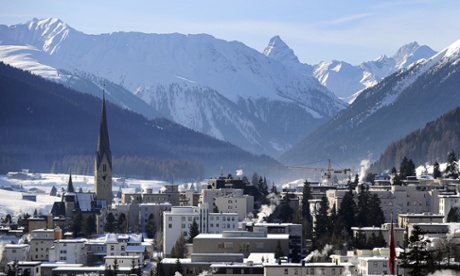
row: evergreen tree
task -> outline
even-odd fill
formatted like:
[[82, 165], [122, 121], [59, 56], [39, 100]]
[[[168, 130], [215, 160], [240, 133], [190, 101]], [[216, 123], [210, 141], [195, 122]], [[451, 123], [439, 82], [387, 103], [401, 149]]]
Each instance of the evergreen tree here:
[[83, 228], [83, 217], [81, 212], [77, 212], [74, 216], [71, 228], [72, 232], [74, 237], [80, 237], [84, 235], [82, 232]]
[[321, 199], [320, 206], [315, 216], [316, 219], [314, 227], [314, 239], [316, 249], [322, 249], [326, 243], [330, 240], [330, 234], [332, 226], [330, 222], [329, 215], [329, 203], [326, 196], [324, 194]]
[[356, 226], [361, 227], [368, 226], [369, 206], [369, 196], [370, 198], [368, 187], [366, 184], [362, 184], [360, 187], [358, 196], [357, 201], [356, 225], [353, 226]]
[[199, 234], [199, 230], [198, 223], [197, 223], [195, 218], [194, 217], [192, 224], [190, 226], [189, 230], [189, 234], [188, 243], [193, 243], [193, 239]]
[[459, 175], [459, 169], [458, 160], [456, 156], [456, 154], [453, 150], [448, 153], [448, 157], [445, 172], [445, 174], [444, 174], [446, 178], [457, 179]]
[[111, 212], [107, 214], [103, 230], [107, 233], [112, 233], [114, 232], [116, 227], [115, 222], [115, 218], [114, 216]]
[[96, 221], [96, 216], [93, 214], [92, 214], [88, 216], [84, 222], [83, 229], [84, 232], [87, 237], [90, 238], [92, 234], [95, 234], [97, 230]]
[[12, 218], [10, 214], [8, 214], [5, 216], [4, 223], [9, 224], [13, 223], [12, 222]]
[[312, 217], [310, 209], [310, 205], [308, 201], [312, 198], [311, 192], [311, 188], [310, 183], [306, 180], [305, 179], [304, 183], [302, 195], [301, 209], [302, 211], [302, 219], [303, 219], [301, 223], [302, 224], [303, 236], [305, 239], [312, 239], [313, 237], [313, 224]]
[[259, 175], [256, 173], [254, 173], [252, 177], [251, 184], [256, 187], [258, 187], [259, 179]]
[[451, 208], [447, 216], [447, 222], [460, 222], [460, 208], [456, 206]]
[[185, 257], [187, 253], [186, 241], [183, 235], [180, 235], [176, 242], [171, 251], [171, 258], [185, 258]]
[[384, 213], [381, 207], [381, 201], [377, 194], [376, 193], [372, 193], [369, 200], [369, 204], [368, 211], [369, 209], [367, 220], [367, 226], [377, 226], [381, 225], [385, 222], [385, 218]]
[[433, 166], [433, 175], [432, 173], [433, 178], [437, 179], [442, 177], [442, 175], [439, 164], [438, 162], [435, 162]]
[[274, 182], [272, 184], [271, 193], [272, 193], [276, 195], [280, 194], [279, 193], [277, 188]]
[[121, 213], [118, 218], [117, 222], [116, 223], [116, 231], [119, 233], [125, 233], [127, 232], [127, 228], [128, 222], [125, 214], [123, 213]]
[[407, 159], [407, 157], [405, 156], [402, 161], [400, 165], [400, 179], [402, 180], [406, 180], [408, 176], [415, 176], [416, 174], [415, 170], [415, 166], [412, 160], [413, 159]]
[[292, 222], [293, 218], [294, 212], [293, 208], [291, 208], [290, 203], [290, 196], [287, 192], [281, 202], [279, 210], [279, 219], [284, 222]]
[[57, 189], [54, 185], [50, 191], [50, 196], [56, 196], [57, 194]]
[[412, 276], [416, 276], [427, 275], [427, 271], [429, 266], [432, 262], [432, 257], [427, 249], [427, 245], [429, 241], [424, 240], [424, 232], [417, 226], [415, 226], [410, 237], [409, 236], [408, 246], [403, 253], [400, 254], [399, 258], [402, 262], [401, 267], [409, 270], [408, 274]]
[[311, 193], [312, 193], [310, 184], [306, 179], [303, 184], [304, 184], [303, 188], [302, 197], [302, 217], [310, 222], [312, 221], [312, 218], [311, 214], [309, 201], [312, 197]]
[[348, 237], [352, 237], [352, 232], [351, 227], [356, 226], [355, 217], [357, 207], [353, 198], [353, 194], [352, 190], [350, 190], [345, 193], [341, 203], [340, 206], [338, 213], [338, 220], [337, 224], [341, 226], [344, 231], [348, 234]]
[[154, 238], [156, 233], [157, 229], [153, 213], [151, 213], [148, 218], [147, 223], [145, 227], [145, 231], [146, 233], [148, 238]]
[[275, 249], [274, 255], [275, 253], [275, 259], [279, 259], [280, 257], [284, 256], [284, 254], [279, 240], [278, 239], [277, 245]]

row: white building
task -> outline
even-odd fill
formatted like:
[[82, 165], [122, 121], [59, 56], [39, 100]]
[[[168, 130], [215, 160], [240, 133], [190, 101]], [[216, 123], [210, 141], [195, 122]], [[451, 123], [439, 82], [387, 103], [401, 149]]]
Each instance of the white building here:
[[455, 194], [440, 194], [439, 197], [439, 214], [445, 215], [444, 216], [443, 222], [447, 222], [447, 217], [451, 208], [460, 206], [460, 196]]
[[357, 267], [359, 275], [386, 275], [390, 274], [389, 264], [389, 260], [388, 257], [382, 256], [373, 256], [371, 257], [358, 257], [358, 267]]
[[[49, 261], [49, 252], [50, 248], [54, 245], [55, 235], [55, 229], [37, 229], [32, 231], [32, 236], [30, 242], [30, 256], [32, 261]], [[61, 233], [60, 230], [59, 228], [59, 233]]]
[[173, 206], [169, 212], [167, 210], [164, 214], [163, 239], [163, 251], [166, 256], [169, 256], [172, 248], [180, 236], [182, 236], [188, 240], [190, 227], [193, 223], [194, 219], [198, 225], [199, 231], [201, 233], [222, 233], [222, 231], [231, 230], [238, 230], [238, 213], [209, 213], [208, 209], [206, 204], [200, 204], [198, 207], [194, 206]]
[[170, 211], [172, 206], [170, 203], [142, 203], [140, 204], [139, 205], [139, 223], [140, 231], [145, 231], [149, 216], [153, 213], [154, 222], [158, 229], [163, 225], [163, 213], [167, 211]]
[[247, 214], [252, 213], [254, 209], [254, 197], [249, 195], [243, 195], [242, 193], [243, 191], [239, 189], [236, 189], [233, 194], [225, 196], [215, 198], [215, 204], [219, 212], [224, 213], [238, 213], [238, 221], [243, 221], [247, 216]]
[[72, 264], [86, 264], [86, 259], [87, 255], [86, 248], [85, 244], [87, 240], [85, 239], [78, 239], [65, 240], [62, 239], [54, 241], [54, 245], [49, 249], [49, 262], [62, 262]]
[[3, 252], [0, 252], [1, 259], [0, 260], [0, 272], [5, 272], [6, 270], [7, 264], [12, 261], [26, 261], [28, 256], [29, 246], [30, 245], [24, 244], [4, 244], [3, 246], [2, 244]]

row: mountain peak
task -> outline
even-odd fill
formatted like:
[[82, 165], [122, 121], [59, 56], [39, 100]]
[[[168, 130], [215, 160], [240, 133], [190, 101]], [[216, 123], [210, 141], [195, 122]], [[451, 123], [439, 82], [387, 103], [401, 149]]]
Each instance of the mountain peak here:
[[399, 48], [395, 55], [392, 57], [395, 61], [398, 69], [402, 68], [407, 67], [411, 64], [420, 60], [429, 58], [437, 53], [429, 47], [425, 45], [420, 46], [417, 42], [412, 42], [407, 44], [406, 44]]
[[[44, 50], [50, 54], [52, 54], [59, 49], [59, 44], [68, 37], [71, 32], [76, 32], [76, 31], [58, 18], [50, 18], [40, 19], [34, 18], [25, 24], [27, 30], [24, 30], [25, 35], [28, 35], [28, 43], [36, 47]], [[35, 35], [31, 35], [31, 32], [35, 33]], [[21, 27], [21, 25], [16, 25], [17, 27]]]
[[264, 49], [263, 54], [266, 56], [281, 62], [284, 63], [293, 63], [297, 64], [300, 63], [296, 55], [295, 55], [293, 50], [292, 50], [278, 35], [271, 38], [267, 47]]

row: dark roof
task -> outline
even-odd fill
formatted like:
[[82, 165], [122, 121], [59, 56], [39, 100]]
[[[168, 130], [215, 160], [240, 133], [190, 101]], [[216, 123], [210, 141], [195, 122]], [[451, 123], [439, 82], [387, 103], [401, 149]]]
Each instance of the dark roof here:
[[104, 155], [105, 154], [106, 154], [109, 161], [109, 164], [112, 169], [112, 157], [110, 147], [109, 135], [108, 131], [107, 120], [106, 112], [105, 99], [105, 94], [103, 94], [102, 105], [102, 111], [98, 141], [96, 156], [97, 154], [97, 168], [101, 162]]
[[70, 173], [69, 180], [67, 188], [67, 192], [70, 193], [75, 193], [74, 186], [73, 188], [72, 177]]
[[63, 202], [54, 202], [53, 206], [50, 212], [53, 216], [65, 216], [65, 203]]

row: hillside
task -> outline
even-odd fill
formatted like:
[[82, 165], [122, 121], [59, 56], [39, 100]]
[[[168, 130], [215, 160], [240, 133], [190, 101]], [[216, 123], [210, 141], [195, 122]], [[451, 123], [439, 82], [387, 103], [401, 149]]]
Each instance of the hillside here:
[[[91, 174], [99, 126], [101, 107], [101, 100], [90, 95], [77, 92], [60, 85], [0, 63], [0, 88], [2, 100], [0, 104], [0, 140], [1, 172], [26, 168], [39, 172], [48, 172], [54, 167], [65, 173], [69, 173], [69, 166], [61, 165], [72, 163], [83, 172]], [[121, 176], [131, 176], [133, 172], [117, 166], [131, 161], [131, 167], [144, 168], [144, 173], [135, 172], [136, 177], [154, 177], [149, 174], [157, 169], [162, 175], [155, 176], [161, 179], [197, 178], [209, 175], [214, 176], [220, 173], [222, 167], [228, 172], [233, 172], [238, 169], [253, 171], [260, 167], [278, 164], [276, 161], [266, 156], [258, 156], [244, 151], [229, 143], [220, 141], [161, 118], [149, 120], [142, 116], [108, 103], [107, 112], [112, 150], [114, 157], [114, 173]]]
[[[338, 112], [347, 106], [312, 76], [307, 76], [299, 68], [286, 65], [236, 41], [225, 41], [205, 34], [189, 35], [177, 34], [151, 34], [131, 32], [117, 32], [108, 34], [90, 35], [77, 31], [55, 17], [41, 20], [34, 19], [26, 23], [10, 26], [0, 25], [0, 60], [13, 66], [33, 72], [82, 92], [88, 91], [87, 86], [101, 87], [103, 83], [110, 83], [106, 90], [113, 96], [107, 99], [149, 118], [161, 116], [191, 129], [231, 143], [251, 152], [276, 156], [303, 138]], [[126, 91], [131, 92], [131, 97], [127, 96]]]
[[375, 86], [366, 90], [355, 100], [351, 106], [336, 116], [300, 143], [284, 154], [281, 159], [283, 163], [300, 165], [330, 158], [344, 166], [359, 166], [359, 162], [364, 159], [375, 161], [383, 152], [388, 145], [441, 116], [448, 111], [460, 105], [460, 96], [458, 88], [460, 86], [460, 68], [459, 57], [460, 41], [457, 41], [433, 57], [406, 70], [398, 72], [386, 78]]
[[415, 131], [388, 146], [379, 159], [371, 166], [371, 171], [378, 172], [391, 169], [393, 166], [398, 168], [401, 161], [404, 157], [412, 159], [416, 165], [423, 165], [427, 163], [432, 164], [435, 162], [441, 163], [447, 161], [447, 153], [452, 150], [459, 154], [460, 150], [460, 108], [457, 107], [434, 121], [427, 124], [421, 129]]

